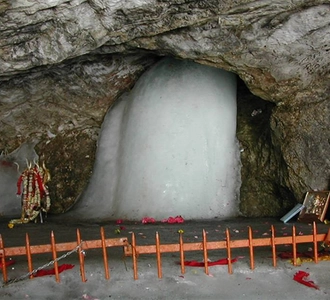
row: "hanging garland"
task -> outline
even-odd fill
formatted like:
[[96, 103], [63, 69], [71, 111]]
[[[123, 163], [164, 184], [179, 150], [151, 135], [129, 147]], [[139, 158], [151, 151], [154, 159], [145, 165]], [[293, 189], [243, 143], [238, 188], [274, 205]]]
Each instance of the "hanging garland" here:
[[22, 211], [20, 219], [14, 219], [9, 222], [9, 224], [18, 224], [27, 223], [36, 219], [40, 215], [42, 222], [42, 213], [46, 213], [49, 211], [51, 203], [49, 194], [48, 189], [46, 184], [50, 179], [50, 174], [44, 163], [41, 168], [36, 162], [32, 168], [32, 164], [27, 164], [27, 167], [20, 176], [17, 183], [17, 195], [21, 195], [22, 199]]

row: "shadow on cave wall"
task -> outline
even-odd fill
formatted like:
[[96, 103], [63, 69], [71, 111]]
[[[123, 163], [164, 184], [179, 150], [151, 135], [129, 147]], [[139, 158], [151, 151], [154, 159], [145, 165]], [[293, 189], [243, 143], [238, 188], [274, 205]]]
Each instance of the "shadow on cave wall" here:
[[241, 79], [238, 82], [237, 107], [237, 137], [240, 143], [242, 169], [241, 167], [241, 175], [242, 183], [240, 193], [240, 210], [243, 216], [252, 217], [275, 216], [279, 216], [284, 214], [296, 204], [296, 199], [290, 191], [284, 184], [284, 179], [286, 175], [286, 166], [279, 150], [272, 142], [272, 134], [270, 126], [270, 118], [275, 104], [264, 100], [252, 94]]

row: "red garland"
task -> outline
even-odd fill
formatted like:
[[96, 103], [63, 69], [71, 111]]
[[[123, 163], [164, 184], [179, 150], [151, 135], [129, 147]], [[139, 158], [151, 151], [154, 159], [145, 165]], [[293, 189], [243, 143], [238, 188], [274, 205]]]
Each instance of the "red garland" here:
[[40, 191], [40, 198], [42, 199], [46, 193], [45, 187], [43, 181], [43, 180], [37, 167], [36, 166], [33, 170], [29, 170], [22, 173], [17, 182], [17, 195], [21, 195], [22, 191], [21, 188], [22, 182], [24, 177], [32, 176], [33, 177], [32, 184], [32, 191], [34, 197], [34, 195], [36, 186], [36, 182], [35, 182], [36, 180]]
[[45, 194], [45, 191], [43, 181], [41, 177], [40, 173], [36, 168], [35, 173], [35, 175], [37, 179], [38, 184], [40, 192], [40, 198], [42, 199]]
[[294, 275], [293, 279], [298, 282], [304, 285], [312, 288], [319, 289], [319, 287], [312, 281], [307, 281], [306, 279], [309, 275], [310, 274], [303, 271], [299, 271]]

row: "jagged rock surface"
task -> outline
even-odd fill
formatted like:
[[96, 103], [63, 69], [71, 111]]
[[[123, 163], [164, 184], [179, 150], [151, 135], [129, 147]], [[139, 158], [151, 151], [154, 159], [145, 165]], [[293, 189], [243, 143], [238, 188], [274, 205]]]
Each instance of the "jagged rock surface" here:
[[[239, 75], [253, 94], [267, 101], [260, 104], [259, 99], [249, 94], [243, 96], [238, 136], [245, 150], [242, 154], [242, 180], [241, 209], [244, 215], [277, 215], [302, 197], [308, 189], [328, 189], [330, 177], [329, 103], [330, 59], [330, 1], [304, 0], [226, 1], [151, 0], [147, 1], [63, 0], [33, 1], [11, 1], [0, 1], [0, 95], [1, 149], [13, 150], [22, 142], [36, 138], [40, 141], [37, 147], [39, 152], [51, 166], [51, 171], [58, 176], [51, 187], [59, 204], [54, 212], [65, 211], [83, 189], [91, 171], [97, 133], [106, 111], [121, 93], [132, 86], [140, 74], [157, 59], [154, 55], [170, 55], [226, 69]], [[252, 118], [250, 113], [262, 105], [264, 114]], [[81, 175], [78, 166], [88, 164]], [[263, 177], [267, 184], [263, 187], [259, 184]], [[59, 147], [64, 153], [54, 155]], [[69, 142], [73, 136], [76, 143]]]

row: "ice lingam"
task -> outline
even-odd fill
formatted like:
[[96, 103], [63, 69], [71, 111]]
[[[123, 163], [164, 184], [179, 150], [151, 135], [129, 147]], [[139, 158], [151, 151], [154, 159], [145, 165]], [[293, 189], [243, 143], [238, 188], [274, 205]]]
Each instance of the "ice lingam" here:
[[88, 186], [71, 212], [81, 220], [88, 219], [115, 219], [140, 220], [147, 216], [160, 220], [167, 217], [181, 215], [186, 219], [209, 219], [235, 216], [238, 211], [240, 180], [240, 163], [238, 143], [236, 137], [236, 76], [230, 72], [184, 60], [178, 60], [170, 58], [164, 58], [142, 75], [130, 92], [123, 95], [109, 110], [104, 120], [100, 134], [93, 173]]

